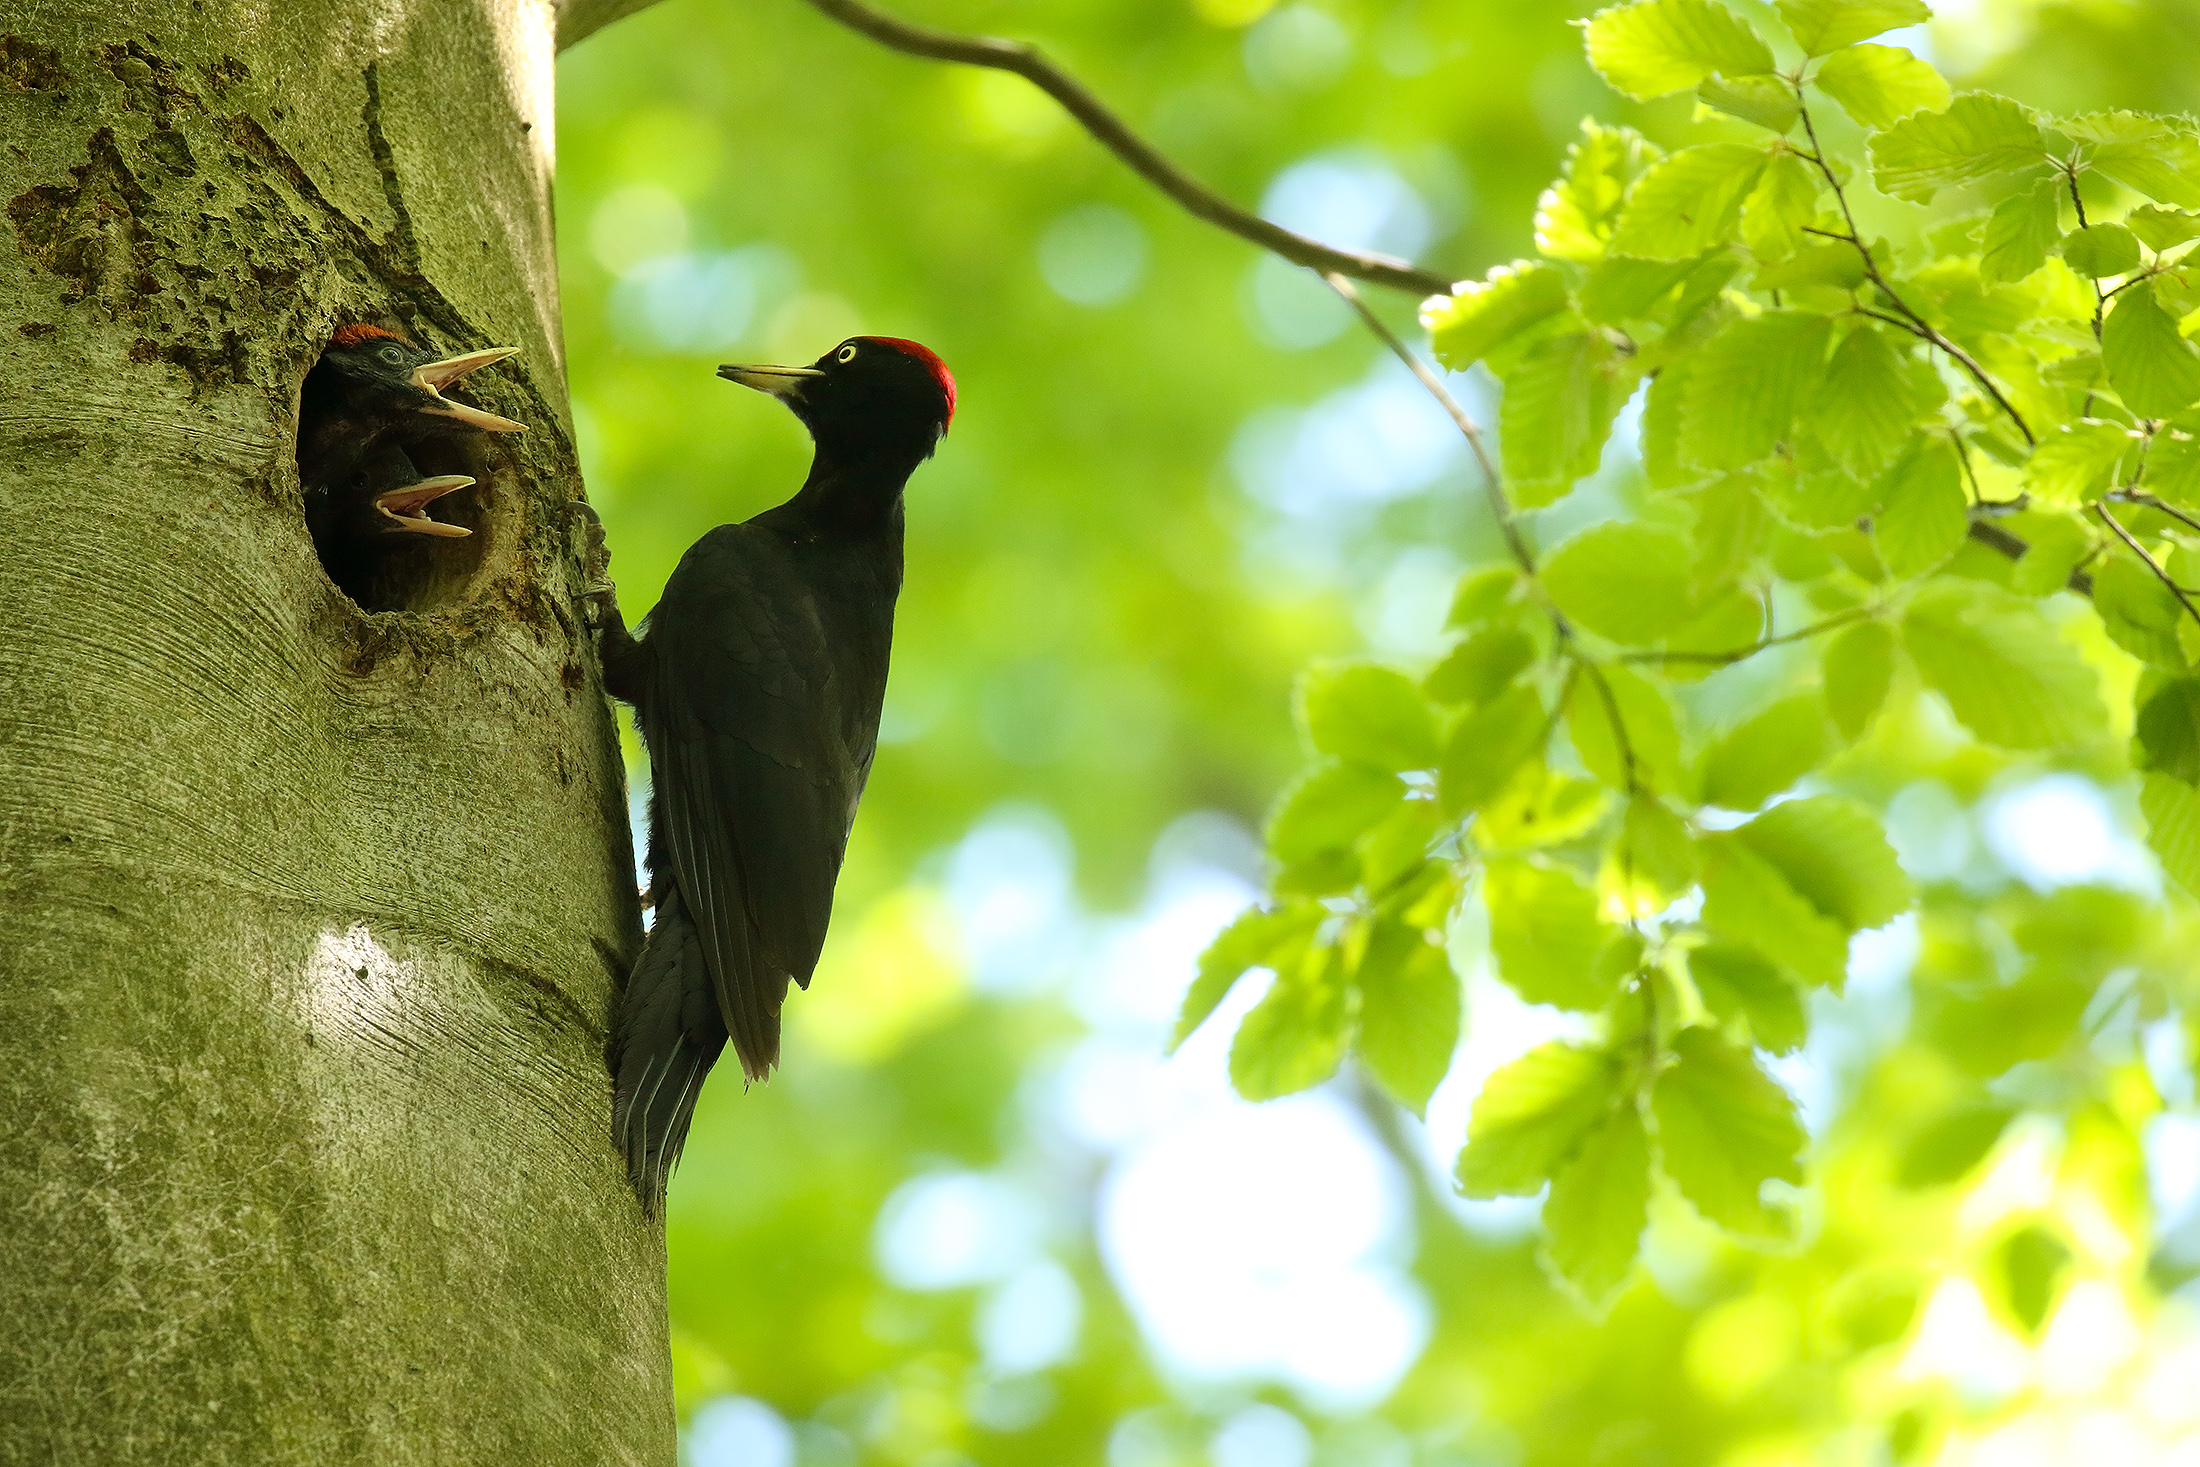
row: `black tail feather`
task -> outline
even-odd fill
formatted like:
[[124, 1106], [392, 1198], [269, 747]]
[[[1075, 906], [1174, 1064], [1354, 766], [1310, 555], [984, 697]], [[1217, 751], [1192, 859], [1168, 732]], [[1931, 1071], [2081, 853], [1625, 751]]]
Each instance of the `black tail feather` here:
[[646, 1212], [654, 1214], [661, 1204], [669, 1177], [683, 1148], [702, 1081], [728, 1042], [697, 931], [676, 888], [669, 888], [659, 901], [646, 945], [622, 996], [609, 1056], [614, 1077], [613, 1138], [626, 1157], [630, 1180]]

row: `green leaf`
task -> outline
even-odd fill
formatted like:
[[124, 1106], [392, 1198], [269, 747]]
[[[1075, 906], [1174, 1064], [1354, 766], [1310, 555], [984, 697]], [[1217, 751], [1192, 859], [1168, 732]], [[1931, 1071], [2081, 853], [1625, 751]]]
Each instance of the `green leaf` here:
[[1806, 243], [1804, 231], [1816, 218], [1816, 203], [1823, 186], [1822, 176], [1797, 154], [1782, 151], [1771, 158], [1744, 203], [1741, 221], [1742, 239], [1761, 261], [1784, 258]]
[[1551, 1265], [1593, 1307], [1601, 1307], [1629, 1276], [1646, 1220], [1649, 1191], [1649, 1147], [1641, 1118], [1631, 1106], [1613, 1110], [1583, 1138], [1573, 1157], [1554, 1177], [1542, 1214], [1548, 1235], [1546, 1250]]
[[1299, 692], [1308, 736], [1318, 752], [1391, 773], [1430, 768], [1437, 762], [1439, 748], [1435, 721], [1429, 705], [1411, 679], [1393, 669], [1367, 664], [1316, 666], [1302, 676]]
[[2149, 249], [2159, 253], [2167, 251], [2200, 236], [2200, 213], [2148, 205], [2133, 210], [2123, 222]]
[[2084, 164], [2158, 201], [2184, 208], [2200, 207], [2200, 139], [2195, 139], [2190, 119], [2158, 117], [2126, 111], [2092, 113], [2054, 123], [2057, 132], [2092, 145], [2082, 152]]
[[1567, 870], [1510, 858], [1492, 863], [1485, 874], [1483, 894], [1490, 921], [1490, 947], [1500, 978], [1526, 1001], [1582, 1010], [1600, 1009], [1613, 995], [1617, 986], [1597, 972], [1597, 958], [1611, 931], [1600, 919], [1597, 892]]
[[1270, 852], [1280, 862], [1289, 865], [1327, 851], [1349, 848], [1361, 834], [1385, 817], [1405, 797], [1405, 785], [1393, 775], [1359, 765], [1341, 764], [1319, 766], [1304, 775], [1284, 796], [1270, 822], [1266, 836]]
[[1703, 800], [1708, 804], [1735, 810], [1752, 810], [1791, 786], [1826, 758], [1832, 749], [1824, 706], [1817, 693], [1802, 693], [1780, 700], [1727, 733], [1706, 754], [1703, 766]]
[[1536, 657], [1535, 643], [1517, 627], [1492, 626], [1483, 628], [1456, 646], [1428, 675], [1423, 684], [1427, 695], [1442, 704], [1476, 706], [1502, 692]]
[[2157, 497], [2187, 509], [2200, 508], [2200, 440], [2188, 433], [2172, 431], [2157, 434], [2150, 448], [2146, 469], [2146, 484]]
[[1751, 286], [1759, 291], [1786, 290], [1818, 286], [1849, 291], [1861, 285], [1867, 277], [1863, 257], [1846, 242], [1807, 245], [1785, 259], [1760, 265], [1753, 274]]
[[1935, 434], [1921, 441], [1890, 476], [1884, 494], [1884, 508], [1874, 520], [1873, 535], [1886, 569], [1896, 577], [1909, 578], [1935, 568], [1952, 556], [1968, 537], [1968, 511], [1955, 448], [1944, 435]]
[[2081, 276], [2095, 279], [2127, 273], [2137, 267], [2140, 255], [2138, 238], [2121, 224], [2105, 223], [2077, 229], [2062, 239], [2061, 253], [2066, 262]]
[[1703, 922], [1714, 932], [1751, 947], [1813, 985], [1839, 988], [1845, 978], [1848, 934], [1843, 925], [1826, 916], [1790, 886], [1777, 869], [1731, 835], [1706, 837], [1702, 881], [1704, 892]]
[[1472, 828], [1478, 845], [1491, 851], [1560, 844], [1578, 837], [1598, 823], [1608, 802], [1607, 791], [1596, 782], [1552, 773], [1538, 758], [1521, 765], [1498, 795], [1483, 806]]
[[1783, 135], [1792, 128], [1800, 113], [1800, 102], [1791, 86], [1780, 78], [1768, 74], [1731, 78], [1716, 76], [1706, 78], [1698, 87], [1697, 96], [1704, 106]]
[[1454, 817], [1483, 807], [1503, 790], [1517, 769], [1543, 746], [1552, 723], [1533, 687], [1515, 687], [1459, 720], [1447, 740], [1438, 768], [1438, 790], [1443, 812]]
[[2177, 320], [2159, 304], [2151, 285], [2140, 285], [2121, 292], [2102, 326], [2102, 355], [2109, 379], [2127, 408], [2140, 417], [2163, 418], [2179, 412], [2200, 399], [2200, 352], [2180, 335]]
[[1464, 573], [1456, 587], [1446, 622], [1448, 629], [1476, 625], [1491, 618], [1508, 605], [1513, 591], [1521, 579], [1519, 572], [1509, 565], [1482, 568]]
[[2177, 636], [2179, 618], [2185, 614], [2179, 601], [2156, 576], [2131, 559], [2119, 556], [2103, 562], [2094, 572], [2094, 605], [2110, 638], [2133, 655], [2173, 671], [2182, 671], [2187, 664]]
[[1573, 1156], [1585, 1138], [1620, 1101], [1620, 1067], [1610, 1053], [1586, 1045], [1553, 1042], [1542, 1045], [1497, 1070], [1486, 1081], [1473, 1106], [1465, 1145], [1458, 1156], [1455, 1174], [1460, 1189], [1469, 1197], [1532, 1196]]
[[1692, 258], [1734, 237], [1744, 203], [1766, 163], [1764, 151], [1738, 144], [1714, 143], [1683, 149], [1660, 162], [1635, 187], [1622, 212], [1610, 246], [1615, 253], [1667, 260]]
[[1868, 128], [1886, 128], [1900, 118], [1918, 112], [1938, 113], [1949, 106], [1953, 95], [1948, 84], [1934, 68], [1904, 48], [1876, 45], [1856, 45], [1827, 56], [1812, 80], [1860, 124]]
[[2010, 584], [2012, 589], [2027, 596], [2045, 596], [2065, 588], [2074, 569], [2092, 551], [2093, 539], [2083, 522], [2069, 515], [2038, 513], [2027, 515], [2021, 532], [2031, 545], [2013, 568]]
[[2042, 437], [2024, 466], [2023, 487], [2041, 504], [2055, 508], [2090, 504], [2111, 486], [2118, 463], [2135, 446], [2129, 432], [2117, 424], [2087, 421], [2058, 427]]
[[1827, 645], [1822, 668], [1825, 701], [1834, 723], [1850, 740], [1860, 737], [1882, 705], [1891, 681], [1895, 640], [1893, 632], [1883, 623], [1869, 620], [1843, 630]]
[[1449, 297], [1435, 297], [1423, 305], [1421, 321], [1430, 334], [1435, 355], [1448, 369], [1461, 372], [1495, 348], [1555, 318], [1568, 307], [1568, 296], [1563, 278], [1550, 266], [1529, 262], [1492, 268], [1484, 280], [1461, 282]]
[[2030, 603], [1982, 582], [1948, 577], [1927, 585], [1914, 598], [1903, 621], [1904, 645], [1926, 684], [1944, 696], [1957, 720], [1983, 742], [2013, 749], [2057, 749], [2081, 747], [2099, 740], [2107, 729], [2097, 676], [2078, 650], [2064, 641]]
[[1291, 967], [1297, 964], [1327, 914], [1317, 902], [1294, 902], [1276, 906], [1253, 906], [1240, 913], [1202, 952], [1194, 981], [1187, 990], [1167, 1051], [1174, 1052], [1211, 1014], [1246, 971], [1263, 966]]
[[1353, 974], [1360, 1000], [1355, 1052], [1371, 1076], [1401, 1103], [1419, 1115], [1449, 1068], [1459, 1037], [1461, 1013], [1460, 983], [1442, 946], [1425, 940], [1422, 930], [1392, 921], [1377, 926]]
[[1617, 355], [1603, 334], [1574, 331], [1559, 335], [1532, 349], [1505, 374], [1500, 408], [1500, 451], [1516, 504], [1526, 508], [1540, 507], [1564, 496], [1576, 480], [1596, 470], [1613, 419], [1628, 394], [1618, 386]]
[[1578, 532], [1551, 551], [1543, 562], [1542, 581], [1550, 596], [1569, 617], [1591, 631], [1634, 646], [1653, 642], [1688, 619], [1694, 608], [1686, 540], [1676, 532], [1637, 521], [1609, 521]]
[[1683, 457], [1708, 467], [1733, 469], [1766, 457], [1789, 435], [1797, 408], [1817, 388], [1824, 370], [1825, 347], [1830, 325], [1827, 317], [1802, 312], [1776, 311], [1736, 322], [1702, 350], [1690, 374], [1680, 449]]
[[1779, 10], [1790, 31], [1808, 56], [1819, 56], [1890, 30], [1925, 23], [1932, 15], [1922, 0], [1778, 0]]
[[2035, 1223], [2015, 1231], [1997, 1250], [1996, 1257], [2005, 1301], [2010, 1312], [2027, 1334], [2036, 1335], [2045, 1323], [2074, 1255], [2054, 1233]]
[[1609, 325], [1647, 318], [1672, 291], [1702, 264], [1699, 260], [1657, 261], [1617, 255], [1605, 258], [1591, 267], [1579, 299], [1582, 312], [1587, 319]]
[[1343, 1057], [1347, 1014], [1345, 987], [1334, 948], [1315, 947], [1298, 963], [1278, 971], [1272, 988], [1242, 1021], [1230, 1049], [1229, 1068], [1233, 1087], [1246, 1099], [1260, 1102], [1309, 1088], [1333, 1075]]
[[1384, 890], [1424, 867], [1440, 823], [1436, 802], [1425, 798], [1410, 798], [1395, 808], [1358, 842], [1359, 880], [1371, 890]]
[[1916, 202], [1929, 202], [1940, 188], [1971, 183], [2046, 161], [2046, 151], [2039, 127], [2021, 105], [2006, 97], [1974, 92], [1958, 95], [1944, 111], [1911, 113], [1870, 138], [1868, 146], [1875, 184], [1885, 193]]
[[1801, 415], [1821, 447], [1851, 478], [1868, 479], [1887, 467], [1913, 438], [1919, 420], [1936, 413], [1946, 393], [1930, 366], [1896, 350], [1882, 330], [1866, 325], [1850, 330], [1828, 359], [1820, 388], [1802, 403]]
[[[1652, 787], [1670, 790], [1679, 785], [1679, 738], [1672, 706], [1657, 689], [1629, 670], [1611, 665], [1595, 676], [1584, 673], [1575, 685], [1567, 709], [1568, 730], [1576, 752], [1589, 771], [1606, 784], [1625, 791], [1646, 783]], [[1612, 707], [1607, 704], [1606, 691], [1620, 718], [1621, 732], [1616, 734], [1611, 721]], [[1628, 778], [1628, 755], [1633, 759], [1634, 780]]]
[[1569, 147], [1563, 177], [1539, 197], [1535, 223], [1537, 249], [1547, 257], [1587, 264], [1602, 259], [1628, 188], [1665, 153], [1631, 128], [1606, 127], [1586, 117], [1581, 124], [1581, 138]]
[[1664, 1171], [1703, 1216], [1735, 1230], [1764, 1234], [1781, 1232], [1780, 1219], [1760, 1199], [1766, 1181], [1800, 1182], [1802, 1173], [1800, 1157], [1806, 1138], [1789, 1094], [1765, 1073], [1751, 1054], [1725, 1042], [1707, 1028], [1681, 1030], [1672, 1041], [1676, 1061], [1659, 1075], [1651, 1105], [1658, 1124], [1659, 1153]]
[[2200, 678], [2176, 678], [2167, 681], [2138, 707], [2135, 730], [2143, 754], [2142, 767], [2160, 772], [2190, 785], [2200, 781]]
[[1815, 796], [1781, 803], [1732, 832], [1732, 837], [1769, 863], [1793, 889], [1819, 911], [1851, 931], [1881, 926], [1908, 908], [1912, 890], [1876, 818], [1862, 806], [1839, 796]]
[[2140, 807], [2149, 824], [2147, 842], [2167, 874], [2189, 893], [2200, 894], [2200, 789], [2158, 771], [2146, 774], [2140, 797]]
[[1989, 1102], [1976, 1102], [1957, 1107], [1935, 1119], [1909, 1141], [1904, 1148], [1895, 1173], [1896, 1185], [1913, 1190], [1957, 1181], [1969, 1174], [1993, 1147], [2018, 1112], [2009, 1107]]
[[1706, 1008], [1723, 1023], [1744, 1020], [1755, 1043], [1771, 1052], [1785, 1054], [1799, 1048], [1809, 1031], [1800, 992], [1778, 967], [1753, 951], [1734, 944], [1712, 942], [1696, 948], [1687, 955], [1689, 974]]
[[1688, 825], [1653, 796], [1639, 794], [1630, 801], [1607, 862], [1623, 900], [1636, 915], [1650, 915], [1692, 888], [1701, 867], [1695, 842]]
[[2014, 283], [2026, 279], [2038, 270], [2060, 242], [2060, 176], [2051, 174], [2032, 187], [2012, 195], [1998, 204], [1986, 224], [1981, 244], [1980, 279], [1983, 285]]
[[1713, 73], [1736, 77], [1768, 72], [1774, 68], [1772, 53], [1744, 21], [1722, 6], [1703, 0], [1643, 0], [1599, 11], [1586, 22], [1586, 49], [1589, 62], [1616, 91], [1637, 100], [1648, 100], [1695, 86]]

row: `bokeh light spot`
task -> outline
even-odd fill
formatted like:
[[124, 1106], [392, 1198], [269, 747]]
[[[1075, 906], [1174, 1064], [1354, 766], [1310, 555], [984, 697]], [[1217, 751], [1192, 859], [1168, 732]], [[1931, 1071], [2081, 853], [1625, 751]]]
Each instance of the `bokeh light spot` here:
[[1077, 207], [1058, 217], [1041, 236], [1037, 252], [1040, 271], [1047, 284], [1067, 301], [1090, 307], [1104, 307], [1125, 300], [1136, 290], [1145, 273], [1148, 251], [1145, 232], [1134, 217], [1124, 210], [1103, 203]]

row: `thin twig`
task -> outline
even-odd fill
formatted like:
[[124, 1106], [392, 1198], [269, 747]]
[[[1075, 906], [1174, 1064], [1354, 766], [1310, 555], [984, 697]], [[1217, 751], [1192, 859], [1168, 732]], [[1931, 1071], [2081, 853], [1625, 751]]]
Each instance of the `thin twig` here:
[[2097, 515], [2126, 545], [2171, 592], [2196, 622], [2200, 624], [2200, 607], [2196, 607], [2189, 595], [2144, 547], [2103, 505], [2097, 501], [2093, 507]]
[[1960, 364], [1999, 405], [2030, 445], [2036, 441], [2027, 423], [1978, 362], [1970, 354], [1940, 332], [1904, 301], [1882, 274], [1868, 246], [1863, 241], [1844, 189], [1832, 167], [1826, 162], [1800, 84], [1796, 88], [1800, 116], [1809, 137], [1817, 165], [1835, 195], [1849, 232], [1843, 238], [1858, 251], [1867, 278], [1911, 325], [1913, 331], [1943, 351]]
[[1977, 509], [1987, 504], [1980, 486], [1967, 442], [1961, 433], [1951, 431], [1950, 436], [1958, 454], [1960, 467], [1970, 487], [1972, 506]]
[[[2080, 231], [2089, 227], [2086, 211], [2079, 191], [2077, 169], [2066, 162], [2062, 168], [2068, 183], [2068, 189], [2075, 211]], [[2105, 310], [2107, 296], [2097, 277], [2090, 280], [2096, 295], [2096, 307], [2091, 324], [2093, 333], [2098, 341], [2103, 331], [2103, 314]]]
[[2163, 501], [2150, 493], [2135, 489], [2111, 492], [2107, 497], [2116, 501], [2156, 510], [2180, 522], [2190, 529], [2200, 532], [2200, 519]]
[[1618, 660], [1630, 662], [1690, 662], [1726, 665], [1741, 661], [1771, 647], [1805, 640], [1876, 614], [1876, 607], [1865, 606], [1851, 608], [1789, 633], [1767, 637], [1747, 646], [1722, 652], [1665, 651], [1624, 653]]
[[1594, 684], [1612, 727], [1616, 748], [1621, 757], [1626, 793], [1631, 797], [1640, 793], [1642, 788], [1638, 774], [1638, 764], [1619, 704], [1601, 667], [1584, 657], [1577, 657], [1577, 663]]
[[1416, 377], [1445, 410], [1466, 439], [1480, 467], [1489, 503], [1513, 556], [1524, 572], [1534, 575], [1536, 564], [1520, 533], [1498, 471], [1478, 425], [1453, 398], [1436, 374], [1391, 331], [1368, 307], [1354, 286], [1338, 272], [1323, 272], [1322, 279], [1357, 313], [1362, 321]]
[[1235, 234], [1294, 263], [1424, 295], [1446, 293], [1453, 287], [1452, 279], [1395, 257], [1335, 248], [1290, 231], [1239, 208], [1189, 176], [1138, 135], [1084, 85], [1025, 42], [947, 32], [909, 24], [855, 0], [809, 0], [822, 13], [892, 49], [923, 58], [971, 65], [1019, 74], [1054, 99], [1121, 160], [1195, 216]]

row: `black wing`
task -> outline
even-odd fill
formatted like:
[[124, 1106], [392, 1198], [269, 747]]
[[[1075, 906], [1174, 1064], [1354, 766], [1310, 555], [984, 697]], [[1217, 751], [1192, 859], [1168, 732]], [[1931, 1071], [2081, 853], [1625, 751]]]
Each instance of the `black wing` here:
[[651, 687], [641, 709], [659, 818], [686, 910], [694, 922], [722, 1016], [749, 1078], [762, 1078], [778, 1060], [779, 1012], [790, 980], [806, 985], [824, 942], [834, 889], [862, 776], [843, 735], [845, 696], [813, 587], [806, 584], [783, 540], [757, 525], [734, 525], [714, 530], [684, 556], [651, 620]]

